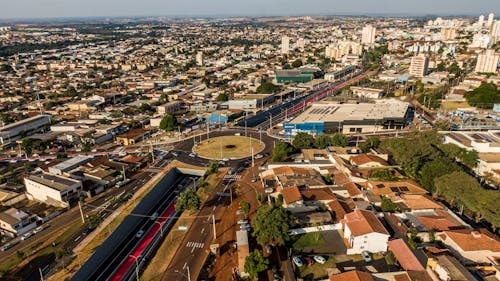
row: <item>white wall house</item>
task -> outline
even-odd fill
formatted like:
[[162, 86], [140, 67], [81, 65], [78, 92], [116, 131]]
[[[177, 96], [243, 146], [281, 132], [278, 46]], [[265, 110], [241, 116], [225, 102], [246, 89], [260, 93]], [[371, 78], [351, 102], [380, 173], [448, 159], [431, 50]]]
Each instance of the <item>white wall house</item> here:
[[439, 235], [446, 246], [454, 255], [459, 260], [464, 264], [479, 263], [491, 263], [496, 257], [500, 256], [500, 241], [498, 241], [494, 234], [489, 233], [486, 231], [482, 231], [467, 229], [461, 229], [459, 230], [453, 230], [445, 231]]
[[48, 174], [39, 174], [37, 175], [31, 175], [25, 178], [24, 182], [28, 195], [31, 199], [36, 200], [59, 207], [65, 207], [70, 206], [68, 202], [72, 197], [77, 197], [79, 192], [82, 188], [82, 184], [80, 181], [65, 177]]
[[372, 211], [360, 210], [359, 209], [344, 216], [344, 220], [341, 221], [344, 226], [344, 237], [347, 241], [348, 245], [347, 254], [359, 254], [364, 251], [367, 251], [372, 253], [383, 252], [387, 251], [387, 242], [390, 236], [388, 232]]
[[11, 237], [15, 237], [23, 234], [37, 226], [36, 225], [36, 220], [35, 216], [31, 216], [21, 210], [14, 208], [9, 209], [0, 213], [0, 226], [2, 234]]

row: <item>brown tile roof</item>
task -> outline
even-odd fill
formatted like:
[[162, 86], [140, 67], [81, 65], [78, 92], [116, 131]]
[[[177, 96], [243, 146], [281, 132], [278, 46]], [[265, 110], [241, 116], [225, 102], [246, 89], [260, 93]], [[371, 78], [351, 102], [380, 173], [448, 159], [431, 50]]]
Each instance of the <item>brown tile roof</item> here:
[[313, 189], [309, 189], [300, 191], [305, 202], [306, 201], [321, 201], [336, 200], [336, 198], [334, 194], [327, 188], [311, 188]]
[[449, 239], [453, 241], [464, 251], [475, 251], [488, 250], [494, 252], [500, 252], [500, 243], [496, 237], [491, 233], [483, 229], [479, 230], [464, 229], [462, 230], [454, 230], [444, 231], [443, 234], [446, 237], [444, 242]]
[[286, 204], [288, 204], [302, 200], [302, 196], [298, 188], [299, 187], [293, 186], [292, 187], [284, 188], [281, 192], [283, 199]]
[[362, 195], [362, 192], [360, 191], [355, 183], [350, 182], [343, 185], [344, 189], [345, 187], [349, 194], [349, 195], [353, 197], [356, 196]]
[[400, 197], [404, 200], [404, 204], [409, 208], [412, 210], [425, 209], [441, 209], [444, 207], [439, 204], [433, 200], [423, 195], [417, 194], [401, 194]]
[[367, 181], [367, 188], [377, 195], [387, 195], [395, 193], [412, 194], [424, 194], [428, 192], [425, 189], [421, 187], [415, 182], [408, 180], [402, 180], [398, 181]]
[[343, 205], [338, 201], [340, 200], [334, 200], [330, 202], [327, 205], [331, 211], [332, 211], [335, 222], [339, 222], [340, 220], [344, 218], [345, 214], [347, 213]]
[[404, 234], [408, 233], [409, 229], [400, 218], [391, 213], [384, 213], [385, 216], [384, 217], [392, 227], [396, 232], [397, 230], [400, 234]]
[[404, 241], [402, 238], [390, 241], [387, 242], [388, 247], [393, 254], [400, 265], [404, 270], [412, 270], [416, 271], [425, 270], [425, 269]]
[[377, 163], [383, 166], [388, 166], [388, 163], [384, 160], [377, 156], [369, 154], [360, 154], [350, 158], [351, 162], [355, 165], [359, 166], [364, 165], [368, 163], [373, 162]]
[[349, 227], [349, 228], [353, 236], [359, 236], [375, 232], [390, 235], [385, 228], [375, 215], [374, 213], [370, 211], [357, 209], [355, 211], [345, 215], [344, 224]]
[[436, 215], [422, 216], [416, 216], [417, 221], [424, 225], [427, 230], [432, 230], [439, 231], [450, 230], [454, 229], [463, 228], [463, 226], [449, 215], [443, 211]]
[[355, 270], [356, 271], [351, 271], [342, 273], [335, 275], [330, 276], [330, 281], [374, 281], [373, 277], [368, 273]]
[[409, 276], [408, 276], [405, 271], [405, 273], [399, 274], [394, 276], [394, 280], [397, 281], [412, 281]]
[[281, 166], [279, 167], [273, 168], [273, 171], [275, 175], [287, 175], [291, 176], [296, 175], [301, 175], [305, 176], [316, 175], [317, 173], [315, 170], [311, 169], [302, 168], [286, 166]]

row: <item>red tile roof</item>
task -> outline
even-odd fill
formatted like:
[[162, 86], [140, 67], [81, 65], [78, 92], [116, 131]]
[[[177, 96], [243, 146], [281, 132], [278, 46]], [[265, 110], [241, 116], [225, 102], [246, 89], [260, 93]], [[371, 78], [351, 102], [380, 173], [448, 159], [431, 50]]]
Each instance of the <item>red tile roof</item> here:
[[395, 239], [397, 240], [388, 241], [387, 243], [388, 247], [393, 254], [400, 265], [404, 270], [411, 270], [416, 271], [425, 270], [425, 269], [404, 241], [403, 239]]
[[478, 230], [464, 229], [462, 230], [454, 230], [444, 231], [443, 234], [446, 238], [444, 242], [449, 239], [453, 241], [464, 251], [475, 251], [488, 250], [494, 252], [500, 252], [500, 243], [497, 238], [491, 233], [483, 229], [479, 231]]
[[348, 271], [350, 272], [346, 272], [331, 276], [330, 277], [330, 281], [374, 281], [374, 280], [370, 273], [358, 271]]
[[312, 189], [303, 190], [301, 191], [302, 197], [305, 201], [321, 201], [336, 200], [336, 198], [334, 194], [327, 188], [310, 188]]
[[360, 166], [368, 163], [373, 162], [377, 163], [383, 166], [388, 166], [388, 163], [384, 160], [377, 156], [369, 154], [360, 154], [350, 158], [351, 162], [355, 165]]
[[365, 210], [361, 210], [357, 209], [355, 211], [345, 215], [344, 223], [350, 230], [353, 236], [359, 236], [375, 232], [383, 234], [389, 235], [389, 233], [378, 219], [373, 212]]
[[302, 196], [298, 188], [299, 187], [293, 186], [292, 187], [284, 188], [281, 192], [284, 201], [287, 205], [288, 204], [303, 200], [302, 199]]

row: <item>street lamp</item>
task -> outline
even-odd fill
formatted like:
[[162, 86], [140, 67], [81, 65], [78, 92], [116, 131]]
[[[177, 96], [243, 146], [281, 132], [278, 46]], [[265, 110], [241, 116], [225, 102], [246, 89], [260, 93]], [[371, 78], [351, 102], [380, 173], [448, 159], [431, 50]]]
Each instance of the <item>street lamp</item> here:
[[139, 267], [138, 260], [141, 256], [142, 255], [137, 256], [137, 257], [133, 255], [129, 255], [129, 257], [133, 258], [136, 264], [135, 272], [136, 274], [136, 280], [139, 281]]
[[189, 266], [186, 267], [187, 273], [187, 277], [185, 274], [178, 270], [174, 270], [174, 272], [178, 273], [188, 278], [188, 281], [191, 281], [190, 275], [190, 271]]
[[163, 236], [163, 226], [167, 220], [166, 220], [162, 222], [156, 221], [155, 220], [155, 224], [159, 224], [160, 228], [161, 236]]

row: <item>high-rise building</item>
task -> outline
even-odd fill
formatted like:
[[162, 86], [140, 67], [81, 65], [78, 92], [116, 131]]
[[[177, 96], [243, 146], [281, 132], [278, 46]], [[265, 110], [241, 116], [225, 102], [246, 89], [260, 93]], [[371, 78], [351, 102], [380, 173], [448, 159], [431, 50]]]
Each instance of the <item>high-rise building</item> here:
[[478, 19], [477, 25], [480, 27], [482, 27], [484, 24], [484, 15], [480, 15]]
[[449, 40], [454, 40], [456, 38], [457, 34], [456, 28], [441, 28], [441, 33], [442, 39], [446, 41]]
[[284, 35], [283, 37], [282, 35], [281, 50], [281, 54], [288, 54], [290, 47], [290, 38], [288, 36]]
[[299, 38], [297, 41], [296, 46], [297, 44], [297, 48], [300, 48], [298, 49], [303, 50], [305, 46], [305, 42], [304, 38]]
[[196, 64], [199, 66], [203, 66], [203, 53], [202, 51], [198, 51], [196, 55]]
[[409, 69], [409, 73], [417, 77], [423, 77], [427, 73], [429, 61], [427, 56], [423, 54], [421, 54], [411, 58], [411, 64]]
[[500, 41], [500, 20], [498, 20], [494, 22], [492, 26], [491, 33], [492, 43], [494, 44]]
[[362, 30], [362, 36], [361, 43], [364, 44], [374, 44], [375, 42], [375, 40], [376, 28], [371, 25], [366, 25]]
[[488, 19], [486, 25], [488, 28], [492, 26], [493, 25], [494, 17], [494, 13], [490, 13], [488, 16]]
[[475, 68], [475, 72], [480, 73], [494, 73], [497, 71], [499, 60], [500, 62], [500, 55], [496, 53], [493, 49], [488, 49], [483, 53], [479, 55], [478, 56], [477, 63]]

